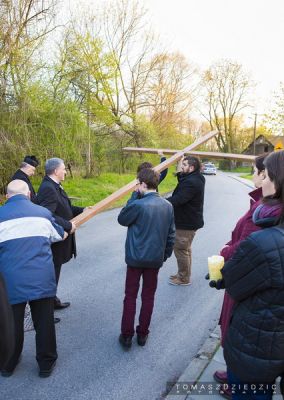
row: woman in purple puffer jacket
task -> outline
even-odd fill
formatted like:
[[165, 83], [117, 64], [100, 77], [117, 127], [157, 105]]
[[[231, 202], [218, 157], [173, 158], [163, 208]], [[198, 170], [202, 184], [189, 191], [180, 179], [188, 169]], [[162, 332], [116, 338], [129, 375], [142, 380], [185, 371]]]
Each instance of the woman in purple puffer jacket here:
[[[264, 176], [264, 170], [265, 168], [263, 162], [267, 155], [266, 154], [256, 157], [253, 178], [253, 182], [256, 189], [249, 193], [250, 199], [250, 208], [244, 216], [237, 223], [232, 233], [231, 239], [219, 253], [225, 258], [225, 262], [230, 259], [242, 240], [243, 240], [253, 232], [262, 229], [255, 225], [252, 219], [253, 214], [255, 210], [260, 204], [262, 196], [262, 191], [261, 187]], [[229, 295], [225, 290], [223, 303], [219, 322], [221, 329], [221, 344], [223, 345], [228, 328], [234, 303], [233, 299]], [[215, 380], [220, 383], [227, 383], [227, 371], [216, 370], [213, 376]], [[230, 390], [224, 390], [224, 397], [230, 398]]]

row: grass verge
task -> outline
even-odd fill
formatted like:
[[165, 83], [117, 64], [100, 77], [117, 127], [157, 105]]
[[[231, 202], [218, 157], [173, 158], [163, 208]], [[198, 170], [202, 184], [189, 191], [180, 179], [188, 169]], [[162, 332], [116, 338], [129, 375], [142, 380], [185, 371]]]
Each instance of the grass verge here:
[[[114, 192], [130, 182], [136, 177], [135, 173], [131, 174], [103, 173], [99, 177], [89, 178], [76, 177], [72, 178], [68, 177], [62, 184], [69, 197], [73, 200], [71, 204], [84, 207], [90, 205], [94, 205]], [[164, 194], [170, 192], [175, 188], [177, 181], [176, 177], [173, 174], [175, 170], [175, 166], [169, 169], [166, 179], [159, 185], [159, 193]], [[110, 206], [110, 208], [119, 207], [124, 205], [130, 196], [130, 194], [128, 194]], [[33, 179], [33, 184], [37, 192], [41, 179], [37, 177]]]
[[244, 173], [250, 174], [251, 172], [251, 167], [239, 167], [229, 170], [225, 169], [221, 169], [226, 172], [242, 173], [246, 174]]
[[248, 174], [244, 175], [240, 175], [240, 177], [245, 179], [252, 180], [253, 176], [254, 175]]

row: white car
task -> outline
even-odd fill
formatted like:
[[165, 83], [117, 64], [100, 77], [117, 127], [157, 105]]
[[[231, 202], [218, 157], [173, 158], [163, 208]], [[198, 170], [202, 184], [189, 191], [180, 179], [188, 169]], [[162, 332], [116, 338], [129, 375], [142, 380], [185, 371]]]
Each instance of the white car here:
[[204, 163], [203, 166], [202, 173], [205, 174], [212, 175], [216, 175], [217, 170], [216, 166], [212, 163]]

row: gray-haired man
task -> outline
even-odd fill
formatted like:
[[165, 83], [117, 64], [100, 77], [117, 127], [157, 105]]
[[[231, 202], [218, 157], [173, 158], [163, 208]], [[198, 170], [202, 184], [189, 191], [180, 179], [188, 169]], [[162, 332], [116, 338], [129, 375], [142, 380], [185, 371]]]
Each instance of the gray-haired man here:
[[[67, 263], [73, 256], [76, 257], [76, 247], [75, 236], [76, 224], [69, 222], [72, 218], [83, 212], [84, 208], [80, 207], [72, 206], [70, 201], [67, 195], [61, 186], [61, 182], [65, 179], [66, 171], [63, 159], [57, 158], [51, 158], [46, 161], [45, 168], [45, 176], [38, 191], [37, 200], [38, 204], [50, 210], [55, 218], [56, 222], [63, 227], [65, 231], [69, 233], [68, 238], [63, 242], [53, 244], [52, 249], [57, 285], [58, 285], [62, 264]], [[56, 296], [55, 301], [55, 309], [62, 309], [71, 306], [69, 302], [62, 303]]]

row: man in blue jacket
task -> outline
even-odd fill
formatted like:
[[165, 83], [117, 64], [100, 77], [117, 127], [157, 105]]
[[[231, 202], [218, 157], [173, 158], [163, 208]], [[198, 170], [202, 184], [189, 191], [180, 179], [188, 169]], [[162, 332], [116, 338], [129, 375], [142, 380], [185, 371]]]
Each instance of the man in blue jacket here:
[[7, 289], [9, 302], [12, 306], [14, 321], [15, 334], [14, 338], [15, 346], [13, 355], [4, 366], [1, 371], [2, 376], [7, 377], [12, 375], [19, 361], [23, 346], [24, 338], [24, 327], [23, 327], [25, 307], [29, 301], [36, 335], [36, 357], [39, 367], [39, 376], [46, 377], [50, 375], [55, 365], [57, 357], [54, 321], [54, 297], [56, 293], [56, 282], [51, 247], [51, 243], [62, 240], [66, 235], [62, 227], [56, 224], [49, 210], [34, 204], [30, 200], [30, 193], [28, 185], [21, 180], [14, 180], [7, 186], [7, 201], [4, 206], [0, 207], [0, 272], [4, 278]]
[[120, 343], [124, 349], [130, 349], [132, 342], [132, 338], [134, 334], [134, 326], [136, 306], [136, 301], [141, 275], [143, 278], [143, 283], [141, 296], [142, 302], [139, 318], [139, 324], [136, 328], [137, 337], [137, 341], [140, 346], [144, 346], [148, 337], [149, 329], [154, 303], [154, 298], [157, 285], [158, 272], [163, 263], [172, 253], [174, 242], [175, 233], [173, 208], [171, 204], [162, 198], [156, 191], [159, 183], [159, 174], [148, 167], [139, 171], [138, 178], [139, 183], [137, 189], [132, 195], [126, 206], [122, 209], [118, 217], [118, 222], [122, 225], [128, 227], [127, 236], [125, 247], [125, 259], [127, 266], [124, 305], [121, 326], [121, 334], [119, 338]]

